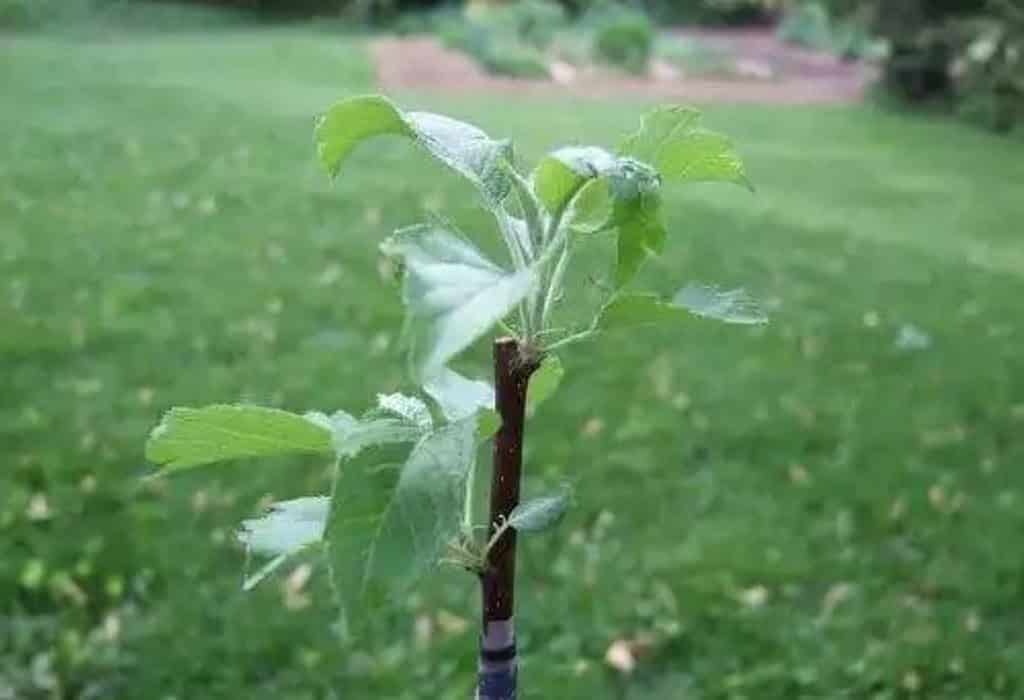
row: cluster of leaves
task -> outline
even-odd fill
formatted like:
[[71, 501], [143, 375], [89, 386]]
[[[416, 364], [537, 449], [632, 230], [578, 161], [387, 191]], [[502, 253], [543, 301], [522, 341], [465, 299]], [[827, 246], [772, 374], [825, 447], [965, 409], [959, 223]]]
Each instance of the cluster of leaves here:
[[[291, 558], [310, 553], [324, 554], [331, 564], [332, 582], [345, 604], [354, 603], [371, 584], [402, 587], [448, 554], [449, 549], [457, 555], [456, 563], [471, 569], [481, 566], [487, 549], [473, 546], [478, 529], [473, 522], [473, 497], [477, 449], [500, 425], [493, 407], [493, 388], [485, 382], [470, 380], [449, 369], [433, 375], [422, 387], [434, 404], [434, 411], [422, 398], [395, 393], [377, 396], [377, 406], [358, 418], [344, 411], [300, 414], [258, 406], [223, 405], [172, 409], [152, 433], [146, 451], [148, 459], [163, 466], [165, 474], [235, 459], [305, 454], [332, 456], [335, 464], [331, 493], [276, 502], [264, 516], [244, 521], [238, 535], [250, 555], [265, 562], [243, 582], [246, 589], [254, 587]], [[507, 524], [525, 532], [552, 525], [569, 501], [566, 494], [525, 502]], [[554, 358], [544, 363], [530, 401], [534, 408], [556, 390], [563, 371]], [[412, 446], [398, 465], [389, 463], [393, 453], [376, 449], [388, 445]], [[355, 461], [364, 451], [372, 454], [370, 461]]]
[[[347, 412], [298, 414], [247, 405], [173, 409], [152, 433], [146, 456], [169, 472], [232, 459], [299, 453], [334, 455], [335, 465], [332, 493], [279, 502], [265, 516], [244, 522], [240, 538], [251, 554], [269, 559], [245, 584], [253, 586], [290, 558], [313, 550], [326, 554], [336, 591], [348, 605], [372, 584], [402, 585], [446, 558], [468, 569], [480, 569], [495, 538], [482, 543], [477, 536], [492, 524], [474, 522], [473, 494], [477, 447], [499, 428], [491, 385], [453, 372], [448, 363], [499, 324], [515, 336], [522, 351], [542, 363], [531, 384], [527, 402], [536, 406], [556, 389], [563, 371], [554, 350], [616, 328], [701, 316], [739, 323], [762, 323], [763, 317], [742, 293], [689, 285], [671, 300], [625, 290], [647, 258], [663, 251], [667, 235], [660, 213], [663, 182], [720, 181], [747, 184], [743, 168], [727, 138], [700, 127], [698, 112], [674, 107], [657, 110], [613, 153], [598, 147], [564, 147], [545, 156], [527, 178], [518, 172], [511, 143], [492, 139], [474, 126], [432, 113], [402, 111], [383, 97], [367, 96], [337, 102], [317, 123], [316, 138], [319, 157], [333, 178], [358, 144], [382, 134], [407, 138], [474, 185], [485, 208], [493, 215], [508, 253], [508, 268], [493, 261], [467, 239], [440, 223], [403, 228], [381, 245], [383, 253], [398, 259], [404, 272], [403, 299], [408, 311], [413, 374], [436, 408], [417, 396], [379, 395], [376, 407], [358, 418]], [[587, 327], [557, 331], [549, 322], [553, 308], [564, 301], [563, 281], [575, 247], [590, 236], [615, 235], [617, 248], [607, 300]], [[498, 527], [496, 537], [509, 528], [532, 532], [556, 523], [569, 500], [565, 492], [525, 503]], [[387, 446], [412, 446], [397, 460]]]

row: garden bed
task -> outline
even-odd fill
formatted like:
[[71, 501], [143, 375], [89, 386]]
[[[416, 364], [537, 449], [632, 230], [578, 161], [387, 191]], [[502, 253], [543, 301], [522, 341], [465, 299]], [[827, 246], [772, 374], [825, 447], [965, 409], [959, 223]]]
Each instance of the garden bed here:
[[787, 45], [777, 40], [771, 30], [686, 31], [663, 36], [681, 49], [678, 61], [656, 60], [647, 75], [631, 75], [598, 65], [580, 67], [552, 60], [549, 79], [513, 78], [488, 74], [477, 62], [461, 52], [447, 49], [437, 39], [422, 37], [377, 39], [372, 48], [378, 80], [384, 91], [417, 90], [503, 94], [565, 94], [600, 98], [626, 94], [642, 97], [683, 99], [695, 103], [718, 102], [784, 104], [819, 104], [859, 102], [875, 75], [873, 68], [865, 64], [845, 62], [829, 54]]

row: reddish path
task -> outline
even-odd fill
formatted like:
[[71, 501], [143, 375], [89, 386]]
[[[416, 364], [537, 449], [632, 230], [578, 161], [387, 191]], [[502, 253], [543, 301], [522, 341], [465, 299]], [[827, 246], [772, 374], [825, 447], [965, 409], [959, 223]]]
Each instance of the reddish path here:
[[679, 35], [695, 37], [706, 46], [725, 50], [743, 63], [770, 71], [775, 77], [714, 79], [688, 76], [632, 77], [603, 71], [581, 72], [569, 83], [501, 77], [487, 74], [470, 58], [460, 52], [448, 50], [432, 38], [383, 38], [372, 43], [372, 51], [379, 84], [386, 90], [421, 90], [502, 94], [567, 95], [604, 98], [626, 95], [653, 98], [678, 98], [697, 103], [839, 104], [859, 101], [873, 78], [873, 70], [860, 64], [845, 63], [830, 55], [785, 45], [777, 41], [771, 31], [762, 29], [745, 31], [680, 31]]

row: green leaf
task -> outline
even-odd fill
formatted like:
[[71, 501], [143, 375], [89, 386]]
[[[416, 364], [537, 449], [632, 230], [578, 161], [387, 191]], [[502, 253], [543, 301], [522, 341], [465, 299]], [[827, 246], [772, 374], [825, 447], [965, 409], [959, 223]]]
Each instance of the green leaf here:
[[[475, 420], [468, 419], [448, 425], [429, 435], [416, 445], [402, 469], [392, 503], [385, 514], [382, 524], [382, 536], [388, 539], [389, 546], [398, 545], [409, 554], [416, 574], [437, 563], [446, 545], [458, 533], [461, 520], [465, 481], [474, 465], [476, 454]], [[399, 564], [404, 567], [410, 558], [403, 555]]]
[[376, 411], [362, 419], [358, 419], [344, 411], [338, 411], [330, 416], [316, 412], [307, 413], [305, 417], [309, 420], [330, 430], [332, 447], [338, 458], [352, 458], [369, 447], [388, 444], [414, 442], [422, 436], [427, 428], [423, 425], [401, 417], [380, 416]]
[[618, 230], [617, 245], [617, 257], [615, 271], [615, 288], [621, 288], [634, 278], [647, 258], [663, 252], [667, 237], [667, 232], [661, 220], [661, 198], [656, 194], [641, 194], [632, 199], [617, 199], [613, 206], [613, 220]]
[[619, 150], [621, 154], [630, 156], [655, 165], [660, 153], [667, 145], [691, 132], [699, 127], [702, 116], [699, 110], [679, 105], [669, 105], [656, 108], [643, 117], [638, 131], [628, 137], [621, 145]]
[[559, 358], [554, 355], [547, 355], [540, 366], [532, 376], [528, 385], [526, 404], [526, 411], [531, 414], [556, 392], [564, 376], [564, 368]]
[[688, 320], [695, 316], [736, 324], [762, 324], [767, 322], [767, 317], [757, 304], [742, 290], [720, 291], [714, 287], [691, 285], [679, 291], [672, 302], [663, 301], [654, 294], [620, 294], [607, 303], [598, 316], [594, 327], [599, 330], [609, 330], [640, 325]]
[[501, 418], [497, 411], [493, 409], [482, 409], [477, 416], [477, 428], [476, 433], [478, 441], [484, 441], [492, 437], [500, 428], [502, 423]]
[[609, 228], [613, 219], [613, 200], [609, 184], [606, 179], [590, 180], [584, 185], [576, 197], [566, 217], [566, 222], [574, 231], [584, 234], [594, 234]]
[[145, 451], [148, 460], [164, 467], [166, 471], [174, 471], [221, 461], [253, 457], [262, 457], [301, 453], [329, 453], [331, 449], [331, 432], [321, 425], [302, 416], [277, 409], [242, 405], [213, 405], [202, 408], [174, 408], [165, 414], [161, 422], [151, 433]]
[[530, 267], [509, 274], [489, 261], [471, 244], [436, 226], [418, 226], [401, 231], [383, 244], [382, 249], [386, 254], [401, 257], [405, 266], [404, 301], [412, 318], [413, 344], [418, 367], [423, 376], [433, 376], [453, 357], [470, 345], [510, 312], [531, 290], [536, 283], [536, 275]]
[[660, 177], [652, 167], [632, 157], [618, 158], [597, 147], [562, 148], [545, 157], [534, 172], [534, 188], [548, 210], [559, 211], [575, 196], [566, 221], [574, 230], [584, 233], [613, 229], [618, 229], [618, 252], [615, 274], [616, 287], [621, 287], [633, 278], [646, 258], [663, 250], [667, 234], [660, 218]]
[[559, 494], [545, 496], [529, 500], [517, 506], [509, 515], [508, 524], [518, 532], [540, 532], [551, 528], [558, 524], [568, 509], [571, 493], [566, 489]]
[[637, 293], [633, 294], [619, 294], [607, 303], [599, 313], [595, 326], [599, 330], [611, 330], [628, 327], [688, 319], [691, 315], [685, 308], [663, 301], [656, 294]]
[[510, 185], [503, 163], [513, 158], [510, 143], [493, 140], [477, 127], [440, 115], [424, 112], [404, 112], [382, 96], [361, 96], [342, 100], [334, 105], [317, 120], [315, 136], [319, 158], [332, 178], [337, 175], [344, 161], [361, 142], [379, 135], [396, 135], [411, 139], [444, 164], [476, 185], [491, 204], [499, 202], [509, 193]]
[[750, 187], [743, 164], [729, 139], [718, 133], [704, 129], [700, 125], [701, 116], [698, 111], [683, 107], [671, 106], [657, 109], [646, 116], [639, 131], [625, 141], [620, 149], [620, 154], [633, 157], [652, 165], [666, 181], [684, 182], [730, 182]]
[[494, 387], [488, 383], [480, 380], [472, 380], [465, 377], [447, 367], [443, 367], [440, 371], [427, 379], [423, 386], [426, 393], [435, 400], [445, 416], [450, 421], [456, 421], [473, 415], [482, 409], [494, 409]]
[[389, 468], [356, 468], [347, 464], [339, 471], [333, 494], [332, 511], [327, 533], [334, 583], [350, 612], [357, 609], [357, 603], [370, 586], [382, 586], [393, 591], [402, 590], [438, 561], [445, 547], [460, 530], [465, 482], [476, 459], [475, 421], [464, 420], [440, 428], [419, 441], [400, 470]]

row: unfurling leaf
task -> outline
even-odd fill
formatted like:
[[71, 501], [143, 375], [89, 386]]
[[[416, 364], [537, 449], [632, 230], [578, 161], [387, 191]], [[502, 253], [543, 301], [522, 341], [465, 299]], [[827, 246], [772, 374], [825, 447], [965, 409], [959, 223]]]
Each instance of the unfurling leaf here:
[[684, 320], [697, 316], [735, 324], [762, 324], [767, 322], [767, 317], [757, 304], [742, 290], [720, 291], [713, 287], [689, 285], [678, 293], [672, 302], [667, 302], [652, 294], [620, 294], [607, 303], [598, 316], [594, 327], [600, 331], [649, 324]]
[[318, 155], [331, 177], [335, 177], [349, 154], [364, 140], [381, 135], [399, 135], [414, 141], [447, 166], [465, 177], [480, 189], [487, 201], [492, 204], [498, 203], [508, 194], [510, 186], [504, 163], [512, 158], [510, 143], [492, 140], [477, 127], [440, 115], [424, 112], [403, 112], [388, 100], [379, 96], [361, 96], [339, 101], [318, 119], [315, 131]]
[[148, 460], [164, 467], [166, 471], [174, 471], [221, 461], [255, 457], [265, 457], [301, 453], [328, 453], [332, 450], [331, 431], [322, 425], [303, 416], [272, 408], [238, 405], [213, 405], [201, 408], [174, 408], [165, 414], [161, 422], [150, 434], [145, 453]]
[[471, 344], [509, 313], [531, 290], [536, 282], [536, 274], [530, 267], [509, 274], [489, 261], [470, 243], [438, 227], [423, 225], [402, 230], [383, 244], [382, 249], [386, 254], [400, 257], [405, 264], [406, 272], [403, 297], [413, 322], [413, 347], [422, 376], [431, 376], [439, 372], [448, 361]]
[[631, 280], [647, 257], [662, 252], [667, 234], [660, 217], [660, 176], [651, 166], [632, 157], [616, 157], [598, 147], [572, 147], [557, 150], [543, 159], [533, 174], [534, 187], [541, 200], [550, 211], [560, 211], [572, 201], [568, 221], [572, 229], [583, 233], [618, 229], [618, 252], [615, 273], [616, 288], [621, 287]]
[[534, 190], [538, 198], [549, 212], [560, 212], [575, 194], [589, 181], [603, 177], [617, 167], [617, 158], [600, 147], [567, 147], [556, 150], [544, 157], [535, 168], [532, 178]]
[[537, 532], [546, 530], [556, 525], [561, 520], [568, 508], [570, 501], [570, 491], [566, 489], [558, 494], [545, 496], [529, 500], [517, 506], [508, 517], [508, 525], [520, 532]]
[[572, 231], [583, 234], [594, 234], [609, 229], [611, 225], [614, 203], [608, 181], [604, 179], [588, 181], [580, 190], [568, 212], [566, 220]]
[[565, 373], [564, 368], [559, 358], [554, 355], [547, 355], [540, 366], [532, 376], [528, 385], [526, 404], [527, 413], [531, 414], [543, 403], [555, 393], [559, 386]]
[[666, 181], [684, 182], [729, 182], [751, 187], [742, 162], [728, 138], [700, 127], [700, 112], [687, 108], [674, 106], [659, 108], [646, 116], [639, 131], [627, 139], [619, 150], [621, 154], [633, 157], [652, 165]]

